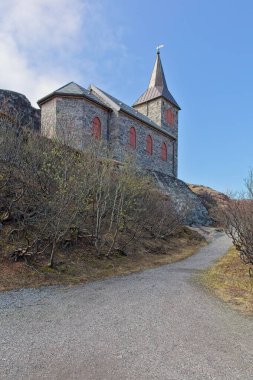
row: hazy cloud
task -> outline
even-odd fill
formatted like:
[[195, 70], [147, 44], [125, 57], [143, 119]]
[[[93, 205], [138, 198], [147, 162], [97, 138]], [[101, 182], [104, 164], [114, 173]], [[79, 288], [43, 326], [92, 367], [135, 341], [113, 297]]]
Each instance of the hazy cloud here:
[[[0, 5], [0, 87], [24, 93], [34, 104], [41, 97], [71, 80], [83, 80], [86, 76], [88, 81], [95, 81], [99, 76], [98, 65], [103, 57], [110, 51], [117, 51], [120, 56], [125, 55], [125, 48], [120, 42], [119, 32], [114, 30], [107, 18], [106, 11], [101, 1], [91, 0], [1, 0]], [[107, 65], [110, 64], [110, 59], [105, 60]]]

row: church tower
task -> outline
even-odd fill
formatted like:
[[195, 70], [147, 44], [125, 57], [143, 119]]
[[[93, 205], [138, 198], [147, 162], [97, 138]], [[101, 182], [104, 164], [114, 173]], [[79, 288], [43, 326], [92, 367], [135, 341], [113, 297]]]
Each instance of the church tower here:
[[158, 48], [157, 53], [156, 60], [151, 76], [148, 88], [138, 99], [133, 105], [135, 109], [146, 116], [160, 126], [163, 130], [168, 132], [171, 135], [175, 137], [174, 149], [174, 153], [177, 162], [178, 140], [178, 113], [180, 108], [168, 89], [164, 73], [160, 56], [160, 52]]

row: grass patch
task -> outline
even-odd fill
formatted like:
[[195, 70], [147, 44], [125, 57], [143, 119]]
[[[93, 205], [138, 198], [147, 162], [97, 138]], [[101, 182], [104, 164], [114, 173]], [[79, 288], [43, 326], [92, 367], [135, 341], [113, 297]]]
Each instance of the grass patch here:
[[217, 295], [221, 299], [230, 304], [234, 308], [244, 313], [251, 315], [253, 314], [253, 278], [249, 276], [249, 268], [241, 261], [235, 248], [231, 247], [225, 256], [218, 261], [214, 266], [203, 272], [202, 279], [203, 283]]
[[58, 251], [56, 255], [56, 261], [57, 265], [53, 268], [47, 267], [48, 257], [40, 257], [32, 266], [28, 266], [23, 262], [19, 262], [13, 263], [7, 260], [5, 256], [0, 257], [0, 266], [1, 270], [0, 285], [0, 291], [29, 287], [38, 287], [46, 285], [68, 285], [82, 283], [95, 280], [137, 272], [182, 260], [192, 255], [202, 246], [206, 244], [205, 240], [196, 232], [184, 227], [174, 236], [167, 240], [162, 239], [158, 240], [147, 235], [142, 239], [136, 241], [133, 248], [129, 251], [127, 256], [123, 256], [116, 254], [110, 259], [102, 257], [100, 259], [95, 256], [94, 247], [88, 245], [83, 242], [76, 246], [65, 251]]

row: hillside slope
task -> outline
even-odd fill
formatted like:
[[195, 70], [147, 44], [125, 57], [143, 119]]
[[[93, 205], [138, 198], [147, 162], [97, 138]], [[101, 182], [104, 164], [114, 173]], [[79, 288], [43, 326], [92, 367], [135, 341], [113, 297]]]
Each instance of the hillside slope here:
[[207, 209], [209, 209], [215, 206], [221, 206], [228, 200], [228, 196], [223, 193], [209, 187], [203, 185], [189, 184], [188, 183], [189, 188], [197, 195], [198, 195]]

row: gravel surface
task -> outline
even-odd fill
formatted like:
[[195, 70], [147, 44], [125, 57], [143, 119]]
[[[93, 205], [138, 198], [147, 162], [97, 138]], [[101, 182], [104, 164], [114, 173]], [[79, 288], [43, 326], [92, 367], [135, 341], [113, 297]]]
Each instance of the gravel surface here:
[[139, 273], [69, 288], [63, 287], [51, 287], [33, 290], [28, 289], [0, 294], [0, 379], [59, 379], [63, 380], [82, 379], [125, 380], [154, 379], [175, 380], [236, 379], [253, 380], [253, 318], [245, 317], [234, 311], [201, 288], [196, 282], [191, 280], [192, 275], [211, 264], [213, 260], [224, 254], [231, 244], [228, 238], [217, 232], [208, 246], [201, 249], [198, 254], [184, 261]]

